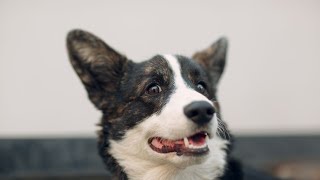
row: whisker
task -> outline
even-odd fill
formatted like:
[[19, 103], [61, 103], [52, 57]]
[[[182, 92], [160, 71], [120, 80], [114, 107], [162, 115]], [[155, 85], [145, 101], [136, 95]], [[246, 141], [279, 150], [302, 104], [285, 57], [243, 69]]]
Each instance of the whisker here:
[[226, 127], [225, 123], [221, 120], [220, 116], [217, 112], [217, 117], [218, 125], [217, 129], [218, 135], [219, 136], [225, 139], [230, 140], [230, 135], [226, 128]]

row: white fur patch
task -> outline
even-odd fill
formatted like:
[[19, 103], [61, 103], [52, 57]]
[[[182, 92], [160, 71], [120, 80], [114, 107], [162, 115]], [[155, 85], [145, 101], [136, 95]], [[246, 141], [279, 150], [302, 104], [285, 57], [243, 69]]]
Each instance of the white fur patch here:
[[[180, 139], [192, 135], [199, 130], [197, 125], [195, 124], [184, 115], [183, 108], [190, 103], [194, 101], [206, 101], [213, 105], [206, 97], [187, 86], [182, 77], [180, 65], [177, 59], [171, 55], [164, 56], [174, 73], [174, 85], [176, 89], [170, 97], [168, 102], [163, 108], [160, 114], [155, 114], [134, 127], [134, 128], [127, 131], [124, 137], [121, 141], [110, 141], [110, 147], [109, 152], [117, 161], [127, 174], [129, 179], [143, 179], [147, 180], [158, 179], [181, 179], [185, 180], [198, 179], [215, 179], [223, 173], [225, 164], [225, 158], [226, 154], [224, 150], [228, 142], [216, 136], [209, 140], [208, 144], [210, 152], [206, 155], [196, 157], [190, 156], [178, 156], [174, 153], [161, 154], [154, 151], [148, 146], [148, 139], [155, 136], [170, 139]], [[205, 130], [211, 133], [215, 133], [217, 128], [216, 117]]]

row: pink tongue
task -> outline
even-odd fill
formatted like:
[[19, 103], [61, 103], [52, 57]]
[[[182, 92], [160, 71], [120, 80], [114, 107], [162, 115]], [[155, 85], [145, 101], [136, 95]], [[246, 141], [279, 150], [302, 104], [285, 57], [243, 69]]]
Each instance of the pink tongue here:
[[154, 138], [151, 143], [153, 143], [151, 144], [157, 148], [161, 149], [163, 146], [174, 147], [176, 145], [182, 145], [184, 144], [183, 140], [178, 140], [172, 141], [174, 140], [168, 140], [156, 138]]
[[200, 134], [197, 134], [193, 136], [188, 138], [189, 144], [191, 144], [197, 146], [198, 146], [202, 145], [206, 143], [206, 135], [201, 133], [202, 134], [198, 133]]
[[152, 143], [153, 146], [159, 149], [161, 149], [163, 147], [163, 143], [162, 145], [161, 142], [156, 138], [154, 138], [151, 143]]

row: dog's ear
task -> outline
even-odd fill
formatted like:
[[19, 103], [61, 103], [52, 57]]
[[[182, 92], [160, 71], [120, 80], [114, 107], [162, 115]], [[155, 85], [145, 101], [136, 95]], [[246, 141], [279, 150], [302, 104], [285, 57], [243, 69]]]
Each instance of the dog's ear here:
[[97, 37], [87, 32], [80, 30], [74, 30], [68, 33], [67, 40], [67, 47], [69, 55], [70, 60], [72, 65], [85, 87], [88, 93], [90, 99], [98, 109], [102, 109], [106, 103], [110, 102], [113, 97], [117, 91], [122, 77], [123, 77], [126, 67], [128, 61], [125, 56], [120, 54], [107, 45], [101, 40]]
[[223, 73], [226, 61], [226, 55], [228, 46], [228, 42], [226, 38], [221, 38], [218, 40], [209, 47], [208, 48], [201, 51], [195, 53], [192, 58], [205, 68], [208, 73], [209, 77], [209, 80], [213, 83], [214, 87], [212, 88], [216, 89], [216, 85], [217, 85], [222, 74]]

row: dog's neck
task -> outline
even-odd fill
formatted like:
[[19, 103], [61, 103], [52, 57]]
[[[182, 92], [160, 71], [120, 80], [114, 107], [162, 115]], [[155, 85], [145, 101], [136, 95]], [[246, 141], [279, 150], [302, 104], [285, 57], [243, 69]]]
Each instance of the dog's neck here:
[[210, 140], [208, 144], [211, 151], [206, 159], [202, 163], [183, 167], [180, 166], [178, 167], [172, 164], [150, 160], [142, 159], [129, 153], [119, 153], [122, 151], [128, 151], [128, 147], [123, 147], [116, 143], [111, 141], [111, 146], [116, 147], [117, 151], [110, 152], [122, 168], [122, 170], [130, 180], [134, 180], [139, 179], [139, 180], [168, 179], [182, 179], [187, 180], [196, 179], [213, 180], [217, 179], [224, 174], [224, 168], [226, 164], [226, 154], [225, 150], [228, 142], [217, 137], [216, 139]]

